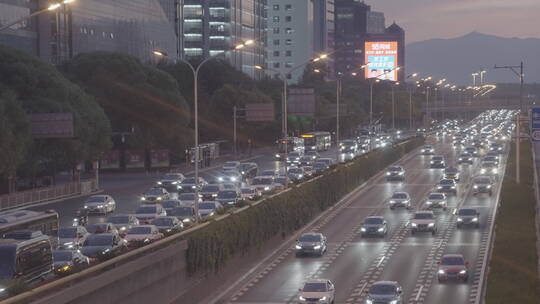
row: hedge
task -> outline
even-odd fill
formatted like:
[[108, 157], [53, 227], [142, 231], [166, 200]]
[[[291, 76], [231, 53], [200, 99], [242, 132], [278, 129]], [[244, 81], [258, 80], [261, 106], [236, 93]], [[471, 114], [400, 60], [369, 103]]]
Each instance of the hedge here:
[[267, 241], [275, 236], [280, 234], [284, 236], [293, 232], [304, 226], [323, 211], [336, 203], [343, 197], [364, 182], [423, 143], [424, 139], [420, 137], [416, 137], [383, 150], [376, 150], [357, 158], [353, 161], [346, 164], [342, 164], [313, 180], [295, 186], [291, 189], [278, 195], [270, 197], [239, 212], [217, 221], [188, 235], [187, 264], [187, 271], [190, 276], [201, 271], [208, 272], [217, 272], [233, 256], [239, 253], [244, 254], [253, 248], [259, 248]]
[[490, 259], [486, 293], [486, 304], [508, 303], [535, 304], [540, 303], [540, 284], [538, 270], [538, 258], [536, 244], [535, 206], [536, 202], [534, 187], [534, 175], [531, 142], [522, 142], [520, 151], [521, 161], [520, 165], [521, 171], [521, 183], [517, 184], [515, 180], [515, 150], [513, 144], [508, 161], [507, 168], [501, 191], [500, 204], [495, 223], [495, 236], [492, 254]]

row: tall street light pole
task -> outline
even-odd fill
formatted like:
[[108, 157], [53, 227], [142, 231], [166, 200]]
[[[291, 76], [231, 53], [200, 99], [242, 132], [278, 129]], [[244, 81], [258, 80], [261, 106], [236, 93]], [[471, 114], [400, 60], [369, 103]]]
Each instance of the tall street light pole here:
[[393, 83], [391, 87], [392, 87], [391, 93], [392, 97], [392, 129], [396, 130], [395, 129], [395, 86], [399, 86], [400, 84], [400, 82], [396, 82], [394, 83]]
[[1, 27], [0, 28], [0, 32], [6, 30], [11, 27], [15, 25], [23, 22], [34, 17], [50, 11], [55, 11], [60, 8], [63, 4], [69, 4], [77, 0], [63, 0], [61, 1], [57, 1], [51, 4], [46, 8], [35, 12], [29, 15], [9, 23]]
[[[221, 55], [224, 55], [227, 51], [206, 58], [195, 68], [192, 63], [182, 58], [177, 58], [177, 60], [183, 63], [189, 67], [193, 74], [194, 82], [193, 90], [194, 102], [194, 132], [195, 156], [194, 163], [195, 167], [194, 171], [195, 185], [195, 196], [196, 200], [195, 207], [196, 222], [198, 222], [200, 217], [199, 214], [198, 202], [199, 186], [199, 138], [198, 115], [198, 76], [201, 68], [208, 62], [216, 58]], [[240, 44], [238, 44], [228, 51], [240, 50], [246, 46], [253, 44], [256, 41], [252, 40], [248, 40]], [[168, 53], [154, 49], [153, 53], [157, 56], [164, 57], [168, 57]]]
[[[412, 103], [412, 92], [414, 84], [413, 82], [413, 85], [408, 86], [409, 96], [409, 129], [411, 130], [413, 129], [412, 120], [412, 108], [413, 110]], [[406, 79], [418, 77], [418, 73], [414, 73], [407, 76]]]

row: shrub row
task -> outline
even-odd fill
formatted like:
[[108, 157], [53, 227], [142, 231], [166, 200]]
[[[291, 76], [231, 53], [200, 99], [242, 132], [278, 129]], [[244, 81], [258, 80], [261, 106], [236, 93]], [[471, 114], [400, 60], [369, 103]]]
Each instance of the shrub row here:
[[340, 165], [324, 174], [319, 178], [294, 186], [290, 190], [264, 200], [226, 218], [217, 221], [188, 235], [187, 268], [189, 276], [201, 271], [208, 272], [217, 272], [235, 254], [244, 254], [253, 248], [259, 248], [268, 240], [280, 234], [284, 237], [307, 224], [316, 216], [337, 202], [343, 197], [368, 179], [423, 143], [425, 139], [416, 137], [383, 150], [376, 150], [357, 158], [351, 162]]
[[506, 172], [501, 191], [500, 204], [495, 223], [495, 237], [492, 254], [489, 264], [489, 272], [487, 280], [486, 303], [492, 304], [501, 303], [525, 303], [535, 304], [540, 303], [540, 286], [538, 270], [538, 258], [536, 248], [536, 242], [535, 209], [536, 201], [534, 189], [534, 177], [532, 153], [530, 142], [524, 142], [520, 150], [521, 162], [521, 183], [517, 184], [515, 178], [515, 150], [513, 144], [509, 158]]

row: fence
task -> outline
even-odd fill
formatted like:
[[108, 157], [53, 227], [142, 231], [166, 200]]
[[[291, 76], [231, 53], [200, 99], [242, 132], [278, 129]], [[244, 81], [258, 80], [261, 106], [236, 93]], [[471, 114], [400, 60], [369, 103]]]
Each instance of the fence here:
[[75, 196], [80, 195], [89, 194], [97, 190], [97, 185], [94, 179], [84, 180], [79, 182], [75, 182], [47, 187], [39, 188], [30, 190], [22, 191], [4, 195], [0, 195], [0, 210], [4, 210], [27, 206], [32, 204]]

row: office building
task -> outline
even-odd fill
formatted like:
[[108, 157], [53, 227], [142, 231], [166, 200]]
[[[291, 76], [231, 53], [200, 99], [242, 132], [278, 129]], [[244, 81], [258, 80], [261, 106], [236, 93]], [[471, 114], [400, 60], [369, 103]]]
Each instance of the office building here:
[[[38, 44], [37, 19], [28, 19], [1, 32], [0, 33], [0, 44], [7, 45], [33, 55], [39, 55]], [[0, 0], [0, 27], [4, 26], [14, 21], [28, 16], [38, 10], [38, 5], [37, 1], [26, 1]]]
[[[313, 44], [314, 42], [314, 52], [317, 54], [334, 54], [335, 38], [335, 19], [334, 0], [312, 0], [313, 2], [314, 37]], [[335, 62], [333, 56], [330, 56], [325, 62], [328, 75], [334, 76], [335, 72], [334, 66]]]

